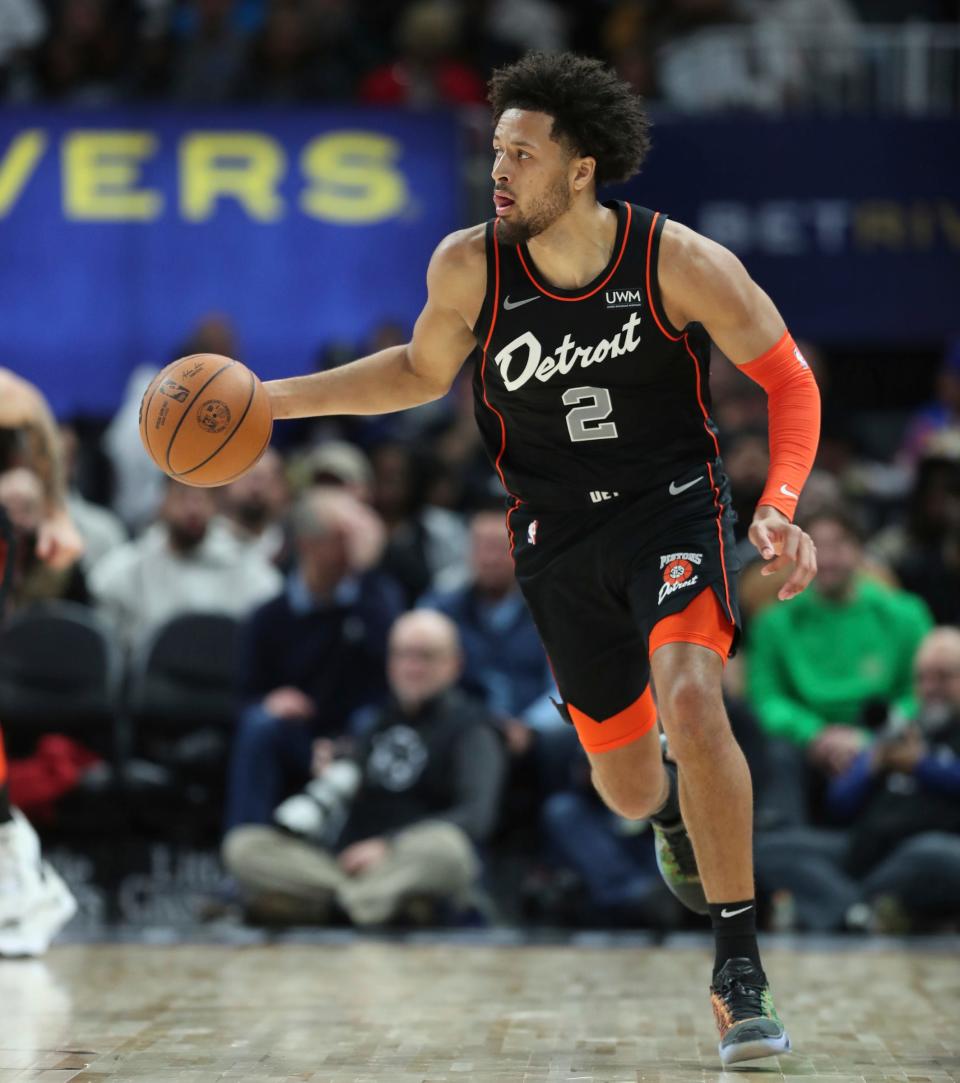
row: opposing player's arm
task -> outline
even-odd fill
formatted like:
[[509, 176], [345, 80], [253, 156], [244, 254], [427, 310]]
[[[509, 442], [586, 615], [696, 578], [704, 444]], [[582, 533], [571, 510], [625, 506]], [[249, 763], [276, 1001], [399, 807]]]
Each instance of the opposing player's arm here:
[[763, 387], [768, 397], [770, 468], [749, 535], [765, 559], [772, 562], [763, 570], [767, 574], [794, 563], [795, 568], [779, 593], [783, 600], [803, 590], [816, 572], [815, 552], [810, 538], [791, 523], [799, 495], [813, 465], [819, 438], [820, 400], [815, 380], [770, 298], [750, 277], [740, 261], [730, 251], [678, 224], [668, 223], [662, 235], [658, 274], [666, 317], [678, 329], [696, 321], [704, 326], [717, 346], [744, 372]]
[[0, 369], [0, 427], [20, 429], [26, 436], [28, 465], [39, 475], [44, 484], [47, 498], [47, 513], [39, 527], [36, 547], [38, 556], [52, 567], [66, 568], [83, 553], [83, 543], [66, 508], [66, 480], [61, 442], [55, 419], [43, 395], [34, 385], [7, 369]]
[[448, 391], [465, 359], [476, 345], [471, 329], [480, 311], [485, 290], [486, 267], [482, 233], [475, 228], [449, 235], [435, 250], [427, 272], [428, 299], [418, 319], [410, 342], [369, 355], [328, 372], [265, 382], [275, 419], [346, 414], [380, 414], [409, 408], [440, 398]]

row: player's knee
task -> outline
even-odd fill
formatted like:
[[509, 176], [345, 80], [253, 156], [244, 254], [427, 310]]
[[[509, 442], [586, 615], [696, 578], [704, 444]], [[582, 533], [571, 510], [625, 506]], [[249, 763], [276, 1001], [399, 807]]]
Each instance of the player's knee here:
[[695, 673], [677, 675], [658, 695], [658, 706], [669, 743], [671, 756], [680, 763], [692, 757], [711, 756], [715, 754], [717, 746], [732, 738], [722, 699], [722, 693], [718, 684], [712, 677]]
[[594, 765], [592, 772], [594, 786], [608, 807], [618, 815], [628, 820], [640, 820], [648, 818], [663, 804], [665, 798], [663, 772], [658, 763], [659, 770], [634, 774], [605, 777], [603, 772]]

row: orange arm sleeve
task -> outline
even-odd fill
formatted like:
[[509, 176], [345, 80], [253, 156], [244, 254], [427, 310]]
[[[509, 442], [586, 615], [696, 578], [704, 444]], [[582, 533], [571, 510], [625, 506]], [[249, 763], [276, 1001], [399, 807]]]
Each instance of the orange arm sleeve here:
[[797, 501], [815, 460], [820, 430], [820, 399], [818, 387], [812, 373], [788, 331], [773, 347], [757, 358], [739, 367], [741, 371], [761, 386], [767, 392], [770, 454], [770, 464], [766, 485], [758, 504], [775, 507], [792, 521], [796, 508]]

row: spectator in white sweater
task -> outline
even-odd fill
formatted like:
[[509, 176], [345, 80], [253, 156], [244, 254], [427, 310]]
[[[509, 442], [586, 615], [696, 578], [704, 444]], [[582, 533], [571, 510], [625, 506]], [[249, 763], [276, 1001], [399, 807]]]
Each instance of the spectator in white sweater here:
[[229, 527], [217, 517], [218, 497], [214, 491], [169, 481], [158, 518], [140, 537], [108, 553], [94, 567], [87, 583], [97, 606], [114, 625], [128, 646], [136, 647], [155, 629], [171, 618], [187, 612], [217, 612], [242, 617], [259, 604], [282, 591], [282, 577], [266, 558], [237, 539]]

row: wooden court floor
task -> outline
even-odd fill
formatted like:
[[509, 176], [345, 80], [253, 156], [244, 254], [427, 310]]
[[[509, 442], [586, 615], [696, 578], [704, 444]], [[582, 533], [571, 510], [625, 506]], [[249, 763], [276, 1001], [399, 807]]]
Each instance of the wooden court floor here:
[[727, 1075], [720, 1070], [705, 987], [709, 962], [705, 950], [685, 948], [401, 944], [366, 940], [343, 944], [215, 945], [71, 945], [55, 947], [43, 961], [0, 961], [0, 1083], [27, 1081], [312, 1081], [316, 1083], [491, 1083], [684, 1081], [811, 1076], [825, 1083], [943, 1083], [960, 1080], [960, 955], [946, 951], [767, 951], [766, 960], [780, 1009], [795, 1041], [796, 1053]]

